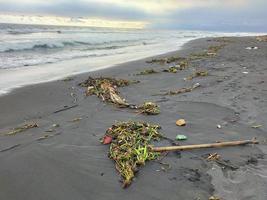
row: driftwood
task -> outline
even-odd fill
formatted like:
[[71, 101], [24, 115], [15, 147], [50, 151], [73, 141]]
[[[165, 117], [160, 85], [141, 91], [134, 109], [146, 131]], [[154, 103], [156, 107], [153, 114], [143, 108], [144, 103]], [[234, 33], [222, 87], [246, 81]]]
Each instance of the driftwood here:
[[195, 149], [208, 148], [217, 148], [230, 146], [234, 146], [250, 144], [256, 144], [260, 143], [256, 140], [254, 139], [250, 140], [235, 141], [225, 142], [215, 143], [205, 144], [189, 145], [179, 146], [175, 146], [157, 147], [151, 147], [151, 151], [158, 152], [175, 151], [191, 150]]

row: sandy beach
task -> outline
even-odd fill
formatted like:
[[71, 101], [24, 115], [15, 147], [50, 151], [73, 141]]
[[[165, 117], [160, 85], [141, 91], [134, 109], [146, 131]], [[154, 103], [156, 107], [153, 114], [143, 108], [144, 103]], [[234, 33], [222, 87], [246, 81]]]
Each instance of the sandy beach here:
[[[61, 80], [28, 86], [17, 89], [6, 95], [0, 97], [0, 200], [47, 200], [130, 199], [167, 199], [206, 200], [213, 196], [218, 196], [222, 200], [267, 200], [267, 172], [266, 147], [267, 114], [267, 42], [257, 41], [255, 37], [228, 37], [225, 42], [212, 38], [196, 39], [185, 44], [181, 50], [159, 56], [126, 63], [105, 69], [75, 76], [69, 80]], [[261, 144], [213, 149], [206, 149], [167, 154], [161, 162], [168, 164], [171, 168], [164, 170], [160, 162], [151, 161], [141, 168], [131, 186], [126, 189], [122, 189], [119, 175], [114, 166], [114, 162], [108, 158], [109, 146], [100, 144], [100, 139], [108, 128], [117, 121], [129, 121], [127, 120], [144, 121], [161, 125], [161, 133], [169, 138], [175, 139], [177, 134], [187, 135], [188, 140], [179, 142], [179, 145], [209, 143], [219, 141], [246, 140], [256, 137]], [[101, 101], [95, 96], [85, 96], [85, 89], [77, 85], [89, 76], [96, 77], [104, 76], [141, 81], [139, 83], [120, 88], [121, 95], [129, 101], [139, 104], [145, 101], [155, 101], [160, 107], [161, 111], [160, 115], [150, 116], [140, 115], [131, 110], [119, 108]], [[154, 59], [169, 58], [173, 56], [187, 57], [204, 51], [211, 46], [225, 45], [215, 56], [193, 60], [189, 67], [176, 73], [161, 72], [176, 63], [146, 62]], [[11, 129], [30, 122], [36, 122], [39, 127], [30, 129], [14, 135], [4, 135]], [[198, 82], [201, 86], [190, 92], [176, 95], [157, 95], [168, 91], [190, 87]], [[218, 153], [228, 166], [206, 160], [207, 154]], [[186, 80], [196, 70], [205, 70], [209, 75]], [[143, 70], [153, 68], [161, 73], [137, 76], [135, 75]], [[186, 127], [178, 127], [175, 123], [178, 118], [184, 118], [187, 122]], [[165, 140], [155, 145], [169, 145]], [[67, 106], [72, 108], [57, 113]], [[59, 123], [57, 128], [52, 126]], [[254, 49], [246, 47], [259, 47]]]

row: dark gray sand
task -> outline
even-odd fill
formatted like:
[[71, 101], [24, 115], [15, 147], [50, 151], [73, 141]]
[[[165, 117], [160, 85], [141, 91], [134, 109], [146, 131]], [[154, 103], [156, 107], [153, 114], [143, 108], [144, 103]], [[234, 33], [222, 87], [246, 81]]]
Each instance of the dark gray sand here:
[[[267, 162], [266, 158], [267, 148], [264, 142], [266, 138], [267, 124], [267, 42], [257, 42], [254, 37], [230, 38], [231, 42], [219, 52], [216, 57], [196, 61], [187, 69], [174, 74], [170, 73], [162, 73], [140, 76], [133, 76], [144, 69], [152, 67], [158, 70], [168, 67], [166, 65], [145, 63], [146, 59], [123, 64], [115, 67], [91, 73], [92, 76], [110, 76], [142, 81], [138, 84], [134, 84], [120, 89], [121, 93], [129, 102], [140, 103], [146, 100], [157, 102], [161, 108], [161, 114], [156, 116], [147, 116], [139, 115], [126, 109], [120, 109], [102, 102], [96, 96], [84, 97], [84, 90], [76, 85], [87, 78], [89, 74], [76, 75], [72, 81], [58, 81], [25, 87], [0, 98], [0, 132], [2, 133], [25, 122], [36, 121], [40, 126], [12, 136], [0, 135], [0, 200], [46, 200], [133, 199], [164, 199], [207, 200], [210, 196], [214, 195], [226, 200], [267, 200]], [[226, 148], [197, 150], [179, 153], [170, 153], [161, 161], [170, 165], [170, 169], [164, 170], [159, 162], [149, 162], [141, 168], [131, 186], [125, 190], [121, 188], [120, 178], [114, 167], [114, 162], [107, 157], [108, 146], [100, 144], [99, 140], [105, 132], [117, 120], [139, 120], [156, 123], [162, 126], [162, 133], [170, 138], [174, 138], [178, 134], [188, 135], [188, 140], [179, 144], [194, 144], [245, 139], [257, 137], [261, 144]], [[193, 52], [201, 52], [209, 46], [219, 44], [211, 39], [206, 38], [193, 41], [185, 45], [182, 50], [164, 55], [159, 57], [168, 57], [172, 55], [187, 56]], [[166, 91], [190, 86], [198, 82], [202, 86], [189, 93], [171, 96], [157, 96], [153, 95]], [[235, 169], [206, 161], [207, 154], [216, 152]], [[207, 69], [210, 76], [195, 78], [189, 82], [183, 79], [193, 73], [193, 69]], [[188, 124], [184, 127], [177, 127], [174, 122], [180, 118], [185, 118]], [[77, 104], [74, 108], [57, 113], [53, 111]], [[46, 132], [54, 124], [61, 125], [52, 132]], [[246, 50], [250, 46], [258, 46], [257, 50]], [[83, 118], [77, 122], [70, 122], [73, 118]], [[48, 133], [49, 137], [42, 140], [37, 140]], [[258, 128], [252, 128], [253, 125], [263, 125]], [[170, 145], [166, 141], [160, 144]], [[219, 123], [223, 128], [216, 128]]]

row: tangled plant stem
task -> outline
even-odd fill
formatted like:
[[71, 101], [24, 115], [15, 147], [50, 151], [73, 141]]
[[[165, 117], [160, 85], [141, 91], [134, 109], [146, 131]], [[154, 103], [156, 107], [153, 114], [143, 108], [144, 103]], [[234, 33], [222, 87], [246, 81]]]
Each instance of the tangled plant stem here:
[[147, 123], [141, 122], [134, 122], [130, 121], [128, 122], [119, 122], [107, 130], [104, 137], [108, 135], [108, 136], [112, 137], [112, 141], [109, 152], [109, 157], [115, 162], [115, 166], [117, 170], [120, 174], [123, 180], [123, 186], [124, 188], [130, 185], [135, 174], [138, 170], [139, 167], [145, 165], [145, 161], [154, 160], [161, 154], [150, 151], [149, 144], [150, 146], [152, 141], [159, 140], [162, 136], [158, 131], [161, 127], [157, 125], [152, 125]]

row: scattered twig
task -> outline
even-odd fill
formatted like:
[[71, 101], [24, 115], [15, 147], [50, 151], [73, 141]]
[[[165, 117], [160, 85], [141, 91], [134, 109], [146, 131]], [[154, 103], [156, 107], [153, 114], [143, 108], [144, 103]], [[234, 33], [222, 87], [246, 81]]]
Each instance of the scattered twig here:
[[29, 123], [24, 125], [23, 125], [19, 127], [13, 128], [13, 130], [4, 134], [5, 135], [9, 136], [16, 135], [18, 133], [25, 131], [29, 129], [38, 127], [38, 124], [36, 123]]
[[195, 84], [191, 87], [178, 89], [179, 90], [173, 90], [165, 93], [159, 94], [155, 94], [158, 95], [175, 95], [183, 93], [191, 92], [195, 89], [201, 86], [199, 85], [201, 84], [197, 83]]
[[11, 146], [7, 148], [0, 150], [0, 152], [5, 152], [16, 148], [20, 146], [22, 144], [17, 144], [12, 146]]
[[71, 106], [67, 106], [61, 109], [55, 111], [52, 113], [57, 113], [68, 110], [72, 108], [74, 108], [78, 106], [76, 103], [75, 105]]

